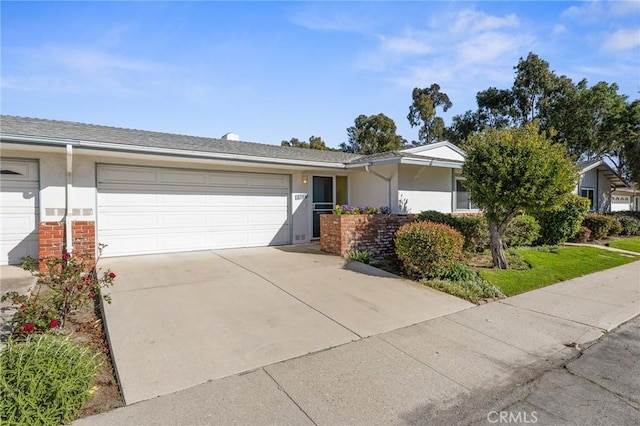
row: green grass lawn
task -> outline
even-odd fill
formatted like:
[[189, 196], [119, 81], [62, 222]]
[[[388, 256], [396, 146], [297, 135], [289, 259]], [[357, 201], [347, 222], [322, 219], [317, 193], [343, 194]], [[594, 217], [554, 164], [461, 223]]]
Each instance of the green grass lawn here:
[[608, 245], [611, 247], [617, 248], [640, 253], [640, 237], [633, 237], [609, 242]]
[[500, 288], [506, 295], [511, 296], [562, 281], [639, 260], [640, 256], [633, 257], [619, 253], [592, 247], [560, 247], [549, 252], [527, 249], [520, 249], [516, 251], [527, 263], [531, 265], [531, 269], [523, 270], [505, 270], [491, 269], [481, 270], [480, 274], [484, 279]]

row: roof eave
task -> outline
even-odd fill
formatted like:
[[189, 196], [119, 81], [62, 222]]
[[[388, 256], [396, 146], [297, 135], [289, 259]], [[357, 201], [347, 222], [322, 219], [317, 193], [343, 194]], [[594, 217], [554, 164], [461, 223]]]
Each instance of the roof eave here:
[[342, 163], [327, 162], [307, 160], [285, 159], [237, 154], [172, 149], [168, 148], [146, 147], [135, 145], [125, 145], [112, 143], [51, 138], [25, 136], [0, 133], [0, 141], [10, 143], [52, 146], [63, 146], [70, 145], [77, 149], [125, 152], [131, 152], [152, 155], [164, 155], [176, 157], [185, 157], [218, 160], [239, 161], [262, 164], [272, 164], [298, 166], [339, 169], [345, 169], [346, 165]]

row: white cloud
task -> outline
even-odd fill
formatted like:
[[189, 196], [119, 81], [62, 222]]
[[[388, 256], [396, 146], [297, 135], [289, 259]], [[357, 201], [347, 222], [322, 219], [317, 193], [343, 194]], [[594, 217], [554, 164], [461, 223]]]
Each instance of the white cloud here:
[[552, 35], [557, 36], [563, 34], [567, 32], [567, 28], [565, 25], [561, 24], [556, 24], [553, 29], [552, 31]]
[[637, 46], [640, 46], [640, 28], [625, 28], [606, 35], [603, 39], [602, 47], [604, 48], [618, 51], [631, 49]]
[[500, 29], [505, 28], [517, 28], [519, 25], [519, 20], [515, 14], [510, 14], [504, 17], [491, 16], [481, 12], [478, 12], [472, 9], [467, 9], [459, 12], [452, 26], [452, 31], [455, 33], [475, 33]]
[[434, 50], [427, 39], [416, 33], [412, 32], [402, 36], [380, 36], [381, 44], [381, 49], [387, 52], [397, 54], [421, 55], [433, 52]]

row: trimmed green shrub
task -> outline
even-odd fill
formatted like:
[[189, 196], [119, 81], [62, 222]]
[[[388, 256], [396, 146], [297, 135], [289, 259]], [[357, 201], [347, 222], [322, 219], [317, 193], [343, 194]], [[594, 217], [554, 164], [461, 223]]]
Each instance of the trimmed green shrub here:
[[608, 217], [602, 214], [589, 214], [584, 218], [582, 225], [590, 229], [591, 233], [591, 240], [599, 240], [605, 238], [609, 234], [609, 230], [611, 226], [612, 221], [610, 221]]
[[482, 214], [473, 214], [455, 215], [447, 214], [431, 210], [421, 212], [416, 217], [415, 221], [429, 221], [437, 223], [445, 224], [450, 226], [462, 234], [464, 238], [464, 245], [463, 250], [471, 252], [481, 252], [489, 247], [490, 239], [487, 221]]
[[515, 217], [509, 224], [506, 229], [502, 240], [506, 247], [512, 247], [531, 246], [539, 237], [541, 227], [533, 216], [521, 215]]
[[540, 236], [536, 243], [542, 245], [556, 245], [566, 241], [579, 231], [581, 225], [588, 212], [590, 206], [590, 202], [587, 198], [579, 196], [576, 194], [569, 194], [558, 207], [548, 210], [534, 211], [528, 212], [535, 217], [541, 227]]
[[585, 243], [591, 239], [591, 230], [585, 226], [581, 226], [579, 230], [570, 240], [571, 242], [580, 243]]
[[28, 424], [49, 424], [54, 425], [69, 422], [90, 396], [89, 392], [97, 375], [98, 367], [95, 357], [88, 348], [80, 348], [67, 337], [49, 334], [29, 336], [22, 342], [10, 339], [0, 355], [0, 423], [9, 425]]
[[622, 215], [616, 216], [622, 227], [621, 235], [634, 236], [640, 235], [640, 219], [636, 219], [636, 218], [632, 216]]
[[609, 219], [609, 227], [608, 236], [616, 236], [620, 235], [623, 231], [623, 227], [618, 218], [614, 216], [610, 215], [606, 215], [607, 219], [608, 221]]
[[415, 221], [427, 221], [444, 224], [451, 226], [453, 226], [454, 219], [451, 215], [443, 213], [433, 210], [421, 211], [415, 218]]
[[481, 252], [488, 248], [490, 243], [490, 236], [488, 228], [488, 224], [483, 214], [468, 214], [468, 215], [453, 216], [454, 222], [450, 225], [465, 237], [464, 249], [465, 251], [474, 252]]
[[406, 223], [396, 232], [395, 241], [396, 253], [403, 266], [405, 273], [412, 278], [428, 278], [437, 276], [440, 269], [450, 267], [453, 263], [461, 260], [464, 240], [463, 236], [457, 231], [447, 225], [428, 221]]

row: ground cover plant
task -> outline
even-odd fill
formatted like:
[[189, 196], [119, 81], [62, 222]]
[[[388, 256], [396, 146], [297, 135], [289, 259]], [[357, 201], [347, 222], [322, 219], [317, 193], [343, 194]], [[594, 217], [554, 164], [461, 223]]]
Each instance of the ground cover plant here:
[[424, 279], [420, 281], [423, 284], [436, 289], [469, 301], [473, 303], [477, 303], [484, 299], [495, 299], [505, 297], [501, 290], [482, 278], [471, 268], [464, 264], [458, 263], [454, 263], [448, 268], [441, 269], [437, 278], [431, 279]]
[[632, 237], [628, 238], [612, 241], [606, 244], [611, 247], [640, 253], [640, 237]]
[[11, 425], [32, 424], [49, 424], [53, 425], [68, 422], [89, 398], [99, 367], [98, 357], [88, 348], [79, 346], [67, 336], [51, 334], [29, 335], [26, 340], [10, 339], [0, 355], [0, 418], [3, 424]]
[[594, 247], [556, 247], [548, 248], [542, 247], [540, 248], [524, 248], [518, 249], [514, 251], [530, 265], [530, 269], [522, 270], [512, 270], [484, 269], [480, 271], [480, 276], [503, 291], [507, 296], [511, 296], [562, 281], [639, 260], [640, 256], [631, 256]]
[[[112, 285], [116, 275], [112, 271], [100, 272], [90, 256], [73, 256], [66, 254], [58, 258], [42, 259], [47, 268], [40, 271], [35, 270], [36, 262], [32, 259], [24, 259], [23, 267], [33, 273], [38, 279], [36, 289], [29, 295], [6, 293], [2, 300], [10, 300], [17, 309], [11, 322], [14, 329], [1, 355], [0, 388], [2, 403], [0, 411], [0, 424], [59, 424], [76, 418], [109, 410], [123, 405], [112, 364], [101, 318], [101, 301], [109, 299], [108, 295], [102, 293], [102, 289]], [[88, 358], [94, 361], [101, 360], [91, 367]], [[25, 386], [29, 388], [15, 393]]]

